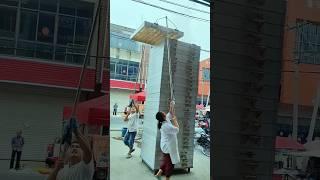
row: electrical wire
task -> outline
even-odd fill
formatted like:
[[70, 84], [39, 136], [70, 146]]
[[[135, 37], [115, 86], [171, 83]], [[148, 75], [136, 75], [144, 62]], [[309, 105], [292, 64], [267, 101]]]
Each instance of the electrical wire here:
[[[294, 62], [297, 60], [283, 59], [279, 61], [275, 60], [267, 60], [268, 63], [268, 61], [271, 62], [278, 62], [280, 63], [284, 61], [290, 62]], [[105, 60], [109, 57], [103, 56], [97, 56], [93, 55], [89, 55], [86, 57], [90, 57], [97, 58], [95, 57], [102, 58], [104, 58], [101, 60]], [[312, 74], [316, 73], [320, 73], [320, 70], [319, 72], [317, 71], [300, 71], [300, 73], [308, 73]], [[34, 50], [19, 48], [11, 48], [13, 49], [20, 50], [29, 51], [33, 52]], [[52, 53], [52, 51], [46, 50], [42, 50], [44, 51], [39, 51], [37, 52], [44, 53]], [[319, 66], [320, 64], [299, 64], [302, 65], [306, 65]], [[290, 70], [284, 70], [286, 71], [281, 71], [284, 72], [295, 72]], [[5, 47], [0, 47], [3, 48], [7, 48]], [[216, 64], [216, 62], [213, 63]], [[230, 67], [233, 68], [233, 66]], [[206, 51], [205, 49], [204, 51]], [[210, 52], [209, 50], [208, 52]], [[244, 54], [243, 56], [245, 56]]]
[[199, 4], [200, 4], [210, 7], [210, 6], [210, 2], [206, 1], [207, 2], [209, 3], [209, 4], [203, 2], [198, 0], [191, 0], [189, 1], [195, 2]]
[[[31, 49], [21, 48], [13, 48], [4, 46], [0, 46], [0, 48], [7, 49], [13, 49], [24, 51], [34, 52], [36, 50]], [[296, 60], [290, 59], [282, 59], [281, 61], [275, 60], [270, 60], [272, 59], [266, 61], [273, 62], [296, 62]], [[107, 60], [108, 57], [104, 56], [89, 55], [86, 57], [99, 58], [103, 60]], [[41, 53], [53, 53], [52, 51], [48, 50], [47, 50], [36, 51], [38, 52]], [[300, 63], [300, 65], [306, 65], [319, 66], [320, 64], [312, 64]], [[232, 53], [228, 53], [229, 54], [241, 55], [242, 56], [249, 57], [249, 56], [238, 54]], [[206, 52], [210, 52], [210, 51], [202, 49], [201, 50]], [[59, 60], [51, 60], [54, 62], [59, 62]], [[226, 51], [217, 51], [216, 49], [216, 52], [228, 52]], [[65, 51], [61, 51], [61, 53], [65, 53]], [[308, 72], [311, 73], [318, 73], [316, 72]], [[27, 57], [29, 56], [20, 56], [23, 57]], [[69, 64], [73, 64], [71, 63], [66, 63]], [[31, 58], [33, 58], [34, 57], [29, 57]], [[62, 61], [61, 63], [63, 63]], [[215, 62], [214, 63], [215, 65]]]
[[184, 8], [191, 10], [192, 10], [208, 14], [210, 14], [210, 12], [205, 11], [198, 9], [187, 6], [177, 3], [172, 2], [167, 0], [158, 0], [169, 4], [170, 4]]
[[[241, 3], [241, 1], [232, 1], [232, 2], [229, 0], [214, 0], [217, 1], [225, 3], [232, 4], [242, 7], [248, 8], [249, 7]], [[277, 14], [283, 15], [286, 13], [281, 13], [281, 12], [268, 9], [260, 8], [257, 7], [253, 5], [254, 6], [250, 6], [251, 8], [255, 8], [256, 10], [260, 10], [265, 12], [269, 12]], [[213, 12], [215, 12], [214, 10]]]
[[210, 20], [205, 19], [193, 16], [179, 12], [159, 6], [149, 3], [146, 2], [141, 0], [132, 0], [132, 1], [147, 5], [152, 7], [156, 8], [169, 12], [180, 15], [186, 17], [194, 19], [199, 21], [206, 22], [210, 22]]
[[[283, 27], [288, 31], [293, 30], [306, 25], [312, 24], [312, 22], [308, 21], [305, 22], [301, 24], [297, 25], [295, 25], [290, 27], [289, 24], [281, 25], [283, 24], [278, 24], [270, 22], [265, 22], [263, 23], [273, 25], [277, 26], [281, 26]], [[220, 12], [214, 11], [214, 15], [215, 14], [223, 16], [236, 18], [243, 19], [248, 19], [248, 18], [240, 16], [237, 16], [233, 15]], [[259, 10], [266, 11], [268, 10], [262, 9], [256, 9]], [[244, 7], [247, 7], [245, 6], [241, 5]]]
[[[228, 51], [224, 50], [214, 50], [213, 55], [216, 52], [220, 54], [225, 54], [237, 56], [241, 56], [245, 58], [252, 58], [250, 59], [255, 58], [246, 54], [242, 54]], [[269, 59], [267, 60], [270, 62], [274, 62], [278, 63], [283, 62], [296, 62], [297, 60], [292, 59], [288, 59], [282, 58], [281, 60]], [[320, 65], [320, 64], [312, 64], [315, 65]]]
[[[175, 23], [174, 23], [169, 19], [167, 19], [172, 25], [174, 25], [176, 30], [178, 30], [178, 29]], [[161, 17], [163, 18], [159, 18], [156, 20], [156, 24], [158, 24], [158, 21], [162, 19], [166, 19], [167, 18], [165, 17]]]

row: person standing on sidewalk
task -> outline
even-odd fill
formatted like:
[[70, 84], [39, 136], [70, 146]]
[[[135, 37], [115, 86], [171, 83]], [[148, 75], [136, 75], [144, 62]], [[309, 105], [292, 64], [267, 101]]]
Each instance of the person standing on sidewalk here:
[[113, 115], [117, 115], [118, 104], [116, 102], [113, 107], [114, 111], [113, 109]]
[[170, 180], [174, 167], [174, 165], [180, 162], [180, 158], [178, 148], [178, 144], [177, 135], [179, 131], [179, 125], [177, 119], [175, 115], [174, 106], [174, 102], [173, 100], [170, 104], [169, 113], [165, 114], [164, 112], [159, 112], [156, 114], [156, 118], [158, 121], [158, 130], [159, 128], [161, 134], [160, 145], [161, 150], [163, 153], [163, 160], [162, 162], [159, 170], [155, 176], [160, 180], [162, 175], [164, 174], [166, 176], [166, 180]]
[[92, 180], [94, 175], [94, 165], [93, 154], [88, 139], [79, 131], [77, 123], [75, 119], [71, 122], [75, 138], [68, 149], [66, 153], [65, 159], [61, 159], [57, 161], [56, 166], [47, 179], [48, 180]]
[[[127, 131], [124, 137], [124, 144], [129, 147], [129, 151], [127, 155], [127, 158], [131, 158], [132, 156], [132, 152], [134, 152], [135, 151], [134, 146], [135, 137], [137, 133], [139, 116], [139, 109], [138, 105], [134, 102], [132, 102], [131, 105], [132, 105], [130, 110], [131, 111], [127, 113], [124, 119], [125, 122], [127, 122]], [[133, 106], [135, 107], [132, 107]]]
[[17, 171], [20, 167], [20, 163], [22, 152], [22, 151], [24, 144], [24, 138], [22, 136], [22, 131], [20, 130], [18, 130], [16, 136], [12, 138], [11, 142], [12, 150], [10, 166], [10, 169], [12, 169], [14, 165], [15, 157], [17, 156], [15, 167], [15, 168]]

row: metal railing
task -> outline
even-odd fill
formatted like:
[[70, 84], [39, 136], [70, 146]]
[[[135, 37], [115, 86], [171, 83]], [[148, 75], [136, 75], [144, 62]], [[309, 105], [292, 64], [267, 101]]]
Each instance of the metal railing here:
[[[54, 51], [53, 47], [45, 46], [34, 44], [35, 45], [31, 48], [23, 48], [10, 46], [10, 44], [6, 45], [2, 39], [0, 39], [0, 56], [17, 57], [24, 58], [37, 61], [43, 61], [73, 65], [82, 65], [84, 60], [85, 55], [78, 50], [80, 49], [75, 49], [71, 47], [67, 47], [66, 46], [65, 51]], [[95, 63], [97, 58], [97, 56], [91, 55], [89, 56], [90, 60], [88, 62], [88, 66], [91, 67], [95, 67]], [[108, 61], [108, 57], [99, 57], [98, 60]], [[107, 67], [107, 63], [104, 63], [105, 70]]]
[[110, 79], [121, 80], [135, 82], [136, 80], [137, 74], [135, 75], [123, 75], [114, 73], [110, 73]]

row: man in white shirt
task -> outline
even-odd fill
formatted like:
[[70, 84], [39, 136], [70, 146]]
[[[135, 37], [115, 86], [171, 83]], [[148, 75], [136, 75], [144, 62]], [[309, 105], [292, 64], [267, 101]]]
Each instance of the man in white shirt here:
[[124, 137], [124, 144], [128, 146], [129, 147], [129, 151], [127, 157], [127, 158], [131, 158], [132, 156], [132, 152], [136, 151], [135, 150], [134, 147], [134, 143], [135, 137], [137, 133], [139, 117], [139, 108], [137, 104], [135, 103], [131, 103], [133, 104], [131, 105], [135, 107], [131, 107], [130, 112], [128, 112], [124, 119], [125, 122], [127, 122], [127, 132]]
[[65, 160], [60, 160], [58, 161], [56, 166], [52, 173], [49, 175], [48, 180], [92, 180], [94, 175], [94, 165], [93, 154], [88, 141], [81, 133], [78, 129], [74, 129], [74, 133], [77, 141], [73, 141], [71, 145], [67, 151]]

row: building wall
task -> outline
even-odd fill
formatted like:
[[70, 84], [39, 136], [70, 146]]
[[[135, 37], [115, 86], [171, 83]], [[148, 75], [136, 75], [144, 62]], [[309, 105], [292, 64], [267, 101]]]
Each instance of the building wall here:
[[22, 154], [22, 160], [41, 160], [43, 161], [46, 156], [46, 150], [47, 144], [52, 143], [55, 138], [61, 136], [63, 108], [66, 105], [72, 105], [74, 94], [72, 90], [68, 90], [56, 89], [22, 85], [16, 85], [8, 83], [0, 83], [0, 107], [1, 119], [0, 154], [0, 159], [9, 159], [11, 151], [10, 141], [18, 129], [22, 129], [25, 142], [24, 150]]
[[[206, 103], [207, 97], [210, 93], [210, 59], [206, 59], [201, 61], [200, 60], [199, 67], [198, 86], [198, 101], [200, 100], [201, 102], [202, 95], [203, 93], [204, 99], [204, 103]], [[204, 70], [205, 71], [208, 71], [204, 73], [208, 74], [205, 76], [207, 77], [203, 77]], [[209, 75], [208, 73], [209, 71]]]
[[[0, 1], [0, 21], [4, 23], [0, 27], [0, 55], [18, 56], [31, 59], [44, 60], [58, 63], [77, 64], [82, 64], [91, 28], [95, 8], [95, 4], [93, 1], [87, 2], [80, 0], [66, 1], [58, 0], [57, 3], [50, 3], [47, 1], [38, 1], [39, 3], [18, 0], [19, 3], [14, 3], [14, 1]], [[92, 58], [91, 65], [94, 66], [94, 58]]]
[[[30, 160], [43, 160], [46, 156], [46, 145], [53, 142], [54, 138], [61, 136], [61, 124], [63, 107], [72, 104], [75, 97], [75, 93], [74, 89], [77, 87], [81, 70], [92, 25], [97, 0], [58, 0], [54, 3], [47, 1], [29, 1], [18, 0], [14, 1], [0, 1], [0, 105], [2, 117], [1, 126], [6, 126], [5, 131], [1, 131], [0, 144], [0, 159], [9, 157], [10, 150], [8, 142], [18, 128], [23, 128], [24, 134], [26, 141], [25, 150], [22, 158]], [[89, 67], [85, 71], [80, 101], [83, 101], [102, 93], [87, 93], [97, 89], [95, 82], [97, 73], [101, 73], [102, 79], [102, 92], [108, 93], [109, 85], [109, 72], [106, 68], [103, 72], [97, 72], [95, 68], [95, 63], [96, 57], [90, 57]], [[90, 56], [95, 56], [97, 48], [97, 44], [98, 38], [94, 38], [90, 51]], [[97, 28], [95, 28], [93, 37], [97, 35]]]
[[[18, 0], [16, 1], [0, 1], [0, 22], [4, 22], [0, 25], [0, 81], [7, 82], [38, 85], [41, 86], [58, 87], [68, 89], [77, 87], [85, 52], [86, 45], [87, 45], [97, 0], [89, 0], [88, 2], [80, 0], [70, 0], [66, 1], [58, 0], [54, 3], [50, 3], [46, 1], [31, 1], [33, 2]], [[89, 66], [85, 73], [82, 89], [93, 91], [95, 87], [96, 74], [100, 72], [99, 77], [102, 76], [102, 81], [107, 82], [109, 72], [105, 69], [103, 72], [95, 70], [95, 58], [91, 57]], [[97, 38], [93, 38], [90, 56], [96, 53]], [[102, 91], [106, 92], [109, 86], [107, 83], [102, 83]], [[95, 28], [93, 37], [97, 35], [97, 28]], [[1, 13], [9, 14], [1, 17]]]
[[111, 88], [110, 91], [110, 113], [112, 113], [113, 109], [113, 105], [116, 103], [118, 103], [118, 112], [123, 112], [126, 106], [130, 105], [129, 104], [130, 98], [129, 100], [129, 95], [134, 93], [134, 91], [130, 90], [119, 89]]
[[127, 81], [136, 81], [137, 75], [139, 72], [139, 66], [141, 59], [141, 46], [136, 42], [130, 39], [130, 35], [134, 32], [134, 29], [129, 28], [121, 26], [114, 24], [110, 24], [110, 58], [111, 56], [110, 65], [110, 71], [111, 79], [115, 79]]
[[[110, 65], [110, 108], [112, 113], [114, 104], [118, 102], [118, 112], [123, 112], [125, 107], [129, 105], [129, 95], [134, 93], [139, 90], [139, 85], [138, 76], [142, 53], [141, 49], [141, 45], [134, 41], [130, 39], [130, 35], [134, 32], [134, 29], [114, 24], [110, 24], [110, 58], [111, 56]], [[145, 75], [140, 77], [141, 79], [145, 80], [146, 73], [141, 72]], [[141, 88], [144, 89], [144, 84]]]
[[[307, 20], [320, 23], [320, 2], [317, 0], [291, 0], [287, 2], [287, 9], [286, 22], [289, 27], [292, 27], [296, 25], [296, 20], [299, 19]], [[312, 64], [300, 64], [298, 69], [302, 72], [298, 74], [300, 74], [299, 87], [299, 104], [306, 106], [312, 106], [312, 102], [316, 95], [316, 89], [320, 79], [320, 73], [302, 73], [305, 72], [320, 72], [320, 66]], [[292, 31], [285, 30], [284, 38], [283, 57], [283, 71], [294, 71], [293, 66], [295, 43], [295, 30], [290, 30]], [[293, 104], [293, 72], [282, 72], [281, 91], [281, 103]]]

